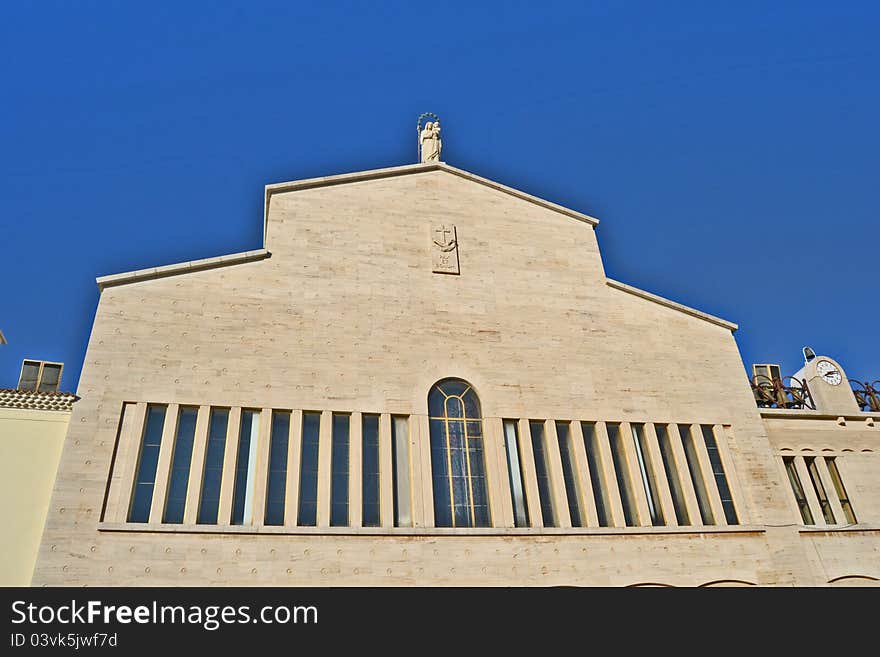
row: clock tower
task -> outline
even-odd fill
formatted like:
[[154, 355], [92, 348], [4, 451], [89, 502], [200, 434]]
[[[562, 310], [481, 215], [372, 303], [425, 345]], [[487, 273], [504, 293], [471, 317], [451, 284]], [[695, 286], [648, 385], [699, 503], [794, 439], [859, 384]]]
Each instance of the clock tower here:
[[842, 415], [856, 413], [860, 411], [843, 368], [833, 359], [827, 356], [813, 356], [810, 349], [808, 358], [803, 367], [794, 376], [798, 379], [805, 381], [818, 411], [829, 414]]

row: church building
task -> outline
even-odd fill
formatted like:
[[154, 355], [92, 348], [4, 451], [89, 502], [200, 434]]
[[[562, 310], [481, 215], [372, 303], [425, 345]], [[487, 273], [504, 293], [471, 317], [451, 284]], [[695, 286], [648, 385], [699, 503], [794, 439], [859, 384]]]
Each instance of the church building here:
[[606, 277], [596, 237], [598, 219], [448, 165], [443, 158], [438, 120], [419, 127], [419, 163], [266, 186], [262, 249], [97, 278], [100, 297], [31, 584], [35, 585], [552, 586], [709, 585], [815, 586], [880, 584], [880, 386], [848, 381], [840, 363], [806, 349], [804, 370], [787, 379], [772, 365], [757, 365], [750, 382], [734, 339], [736, 324]]

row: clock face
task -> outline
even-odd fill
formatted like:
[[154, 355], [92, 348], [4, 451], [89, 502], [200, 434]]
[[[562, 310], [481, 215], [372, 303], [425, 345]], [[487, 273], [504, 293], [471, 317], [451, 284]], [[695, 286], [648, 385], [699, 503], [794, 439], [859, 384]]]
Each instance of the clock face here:
[[822, 379], [822, 380], [831, 385], [839, 385], [842, 381], [842, 376], [839, 370], [830, 362], [826, 360], [822, 360], [816, 365], [817, 372]]

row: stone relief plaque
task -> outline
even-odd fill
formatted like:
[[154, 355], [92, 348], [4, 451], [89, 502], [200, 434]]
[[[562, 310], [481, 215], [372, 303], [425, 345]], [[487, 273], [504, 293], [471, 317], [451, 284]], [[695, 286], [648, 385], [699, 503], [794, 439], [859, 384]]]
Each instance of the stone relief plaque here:
[[458, 245], [455, 225], [440, 224], [432, 226], [431, 241], [433, 273], [460, 274], [458, 254]]

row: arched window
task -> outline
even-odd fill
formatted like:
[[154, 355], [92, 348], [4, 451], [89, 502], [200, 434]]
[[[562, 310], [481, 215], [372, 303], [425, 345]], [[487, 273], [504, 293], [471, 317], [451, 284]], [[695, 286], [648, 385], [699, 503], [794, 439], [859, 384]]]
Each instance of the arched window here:
[[457, 379], [443, 379], [433, 386], [428, 397], [430, 427], [435, 527], [490, 527], [490, 520], [484, 462], [482, 420], [479, 400], [475, 392], [467, 382]]

